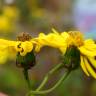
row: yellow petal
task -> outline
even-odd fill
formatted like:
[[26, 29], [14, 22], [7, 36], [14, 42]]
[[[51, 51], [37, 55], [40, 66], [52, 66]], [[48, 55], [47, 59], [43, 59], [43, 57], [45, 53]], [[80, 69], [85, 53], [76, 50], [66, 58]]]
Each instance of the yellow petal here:
[[17, 42], [16, 41], [12, 41], [3, 39], [0, 39], [0, 44], [1, 46], [0, 47], [4, 46], [6, 47], [15, 46], [13, 45]]
[[82, 46], [78, 48], [82, 54], [88, 56], [92, 57], [96, 56], [96, 52], [89, 50], [83, 46]]
[[6, 59], [10, 59], [13, 60], [14, 59], [16, 55], [16, 51], [15, 47], [16, 41], [7, 40], [3, 39], [0, 39], [0, 63], [4, 63], [8, 60]]
[[27, 52], [31, 52], [33, 48], [33, 46], [32, 42], [26, 41], [25, 42], [27, 48]]
[[61, 35], [64, 39], [66, 39], [70, 37], [70, 35], [66, 32], [62, 32]]
[[21, 56], [24, 56], [28, 53], [25, 51], [21, 52], [20, 53]]
[[84, 58], [85, 64], [87, 69], [91, 76], [92, 75], [96, 80], [96, 73], [92, 68], [88, 62], [86, 58]]
[[53, 27], [52, 30], [55, 34], [59, 34]]
[[96, 61], [94, 57], [88, 57], [88, 58], [92, 65], [96, 68]]
[[90, 73], [89, 75], [87, 68], [86, 70], [86, 66], [84, 60], [83, 61], [84, 57], [82, 56], [79, 58], [81, 59], [81, 63], [80, 64], [84, 72], [87, 76], [90, 76]]
[[17, 41], [14, 46], [15, 46], [15, 50], [18, 52], [20, 52], [22, 50], [21, 45], [21, 41]]
[[23, 50], [20, 51], [20, 55], [23, 56], [24, 56], [28, 53], [32, 51], [33, 47], [33, 46], [32, 42], [26, 41], [21, 43], [21, 49]]
[[38, 45], [35, 46], [35, 52], [39, 52], [42, 47], [42, 46], [38, 44]]
[[89, 50], [94, 51], [96, 51], [96, 45], [94, 40], [90, 39], [86, 40], [84, 42], [84, 47]]
[[83, 42], [86, 44], [95, 44], [95, 41], [92, 39], [88, 39]]
[[41, 46], [48, 46], [56, 48], [65, 47], [65, 40], [58, 34], [53, 33], [49, 33], [48, 35], [43, 34], [45, 33], [40, 33], [38, 37], [38, 38], [35, 39], [35, 40], [37, 43], [38, 44]]
[[64, 54], [66, 52], [67, 48], [68, 47], [61, 47], [59, 48], [62, 53]]

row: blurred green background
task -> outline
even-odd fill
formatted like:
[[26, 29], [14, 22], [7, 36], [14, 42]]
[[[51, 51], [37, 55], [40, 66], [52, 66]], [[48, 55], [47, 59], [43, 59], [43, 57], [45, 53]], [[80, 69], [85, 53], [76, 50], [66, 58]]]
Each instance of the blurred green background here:
[[[54, 28], [59, 31], [69, 31], [76, 30], [76, 29], [73, 22], [72, 13], [72, 9], [74, 4], [73, 0], [0, 0], [0, 38], [3, 38], [12, 40], [16, 40], [16, 36], [22, 32], [26, 32], [30, 34], [34, 37], [39, 36], [37, 35], [41, 32], [48, 33], [51, 31], [51, 28]], [[71, 73], [70, 75], [63, 84], [51, 93], [50, 93], [45, 96], [96, 96], [96, 82], [94, 79], [86, 77], [84, 73], [82, 72], [81, 68], [79, 68]], [[16, 67], [15, 60], [8, 60], [5, 64], [1, 64], [0, 67], [0, 92], [1, 92], [9, 96], [25, 96], [25, 95], [28, 91], [27, 85], [22, 73], [22, 68], [20, 68]], [[60, 52], [57, 50], [52, 48], [44, 47], [37, 55], [36, 53], [37, 64], [35, 67], [30, 70], [30, 76], [33, 89], [35, 89], [40, 83], [45, 75], [48, 71], [50, 69], [54, 66], [60, 62]], [[54, 84], [56, 79], [58, 80], [60, 77], [60, 75], [65, 72], [61, 72], [61, 74], [56, 73], [58, 74], [55, 74], [55, 79], [52, 77], [45, 88], [48, 88], [52, 86], [52, 84]], [[0, 96], [4, 96], [2, 95], [0, 95]]]

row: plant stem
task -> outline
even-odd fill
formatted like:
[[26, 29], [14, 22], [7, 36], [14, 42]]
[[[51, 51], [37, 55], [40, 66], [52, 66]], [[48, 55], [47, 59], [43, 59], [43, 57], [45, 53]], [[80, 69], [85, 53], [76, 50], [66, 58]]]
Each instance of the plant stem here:
[[60, 79], [53, 87], [47, 90], [39, 91], [30, 91], [29, 95], [30, 94], [29, 96], [31, 96], [31, 94], [46, 94], [51, 92], [57, 88], [68, 76], [71, 71], [67, 71]]
[[41, 90], [47, 82], [49, 77], [48, 76], [47, 74], [44, 79], [40, 85], [36, 90], [37, 91]]
[[37, 91], [41, 90], [44, 86], [48, 80], [49, 76], [51, 75], [59, 69], [62, 65], [63, 64], [58, 64], [58, 65], [53, 68], [53, 69], [49, 71], [40, 85], [36, 90]]
[[31, 90], [31, 86], [28, 74], [28, 69], [24, 69], [23, 71], [25, 79], [27, 82], [29, 90]]

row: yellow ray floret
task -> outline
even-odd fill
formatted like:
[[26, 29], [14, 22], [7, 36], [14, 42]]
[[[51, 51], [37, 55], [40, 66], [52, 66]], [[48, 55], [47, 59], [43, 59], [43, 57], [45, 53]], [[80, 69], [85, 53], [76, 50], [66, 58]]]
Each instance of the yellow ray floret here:
[[93, 66], [95, 69], [96, 67], [96, 61], [95, 57], [88, 57], [88, 58], [90, 62]]
[[[33, 40], [35, 40], [37, 44], [36, 49], [38, 49], [38, 50], [35, 51], [41, 50], [39, 49], [37, 48], [42, 48], [44, 46], [48, 46], [56, 48], [60, 48], [58, 49], [63, 50], [63, 53], [65, 51], [67, 47], [66, 38], [69, 36], [68, 33], [64, 32], [61, 37], [61, 34], [54, 30], [52, 31], [55, 33], [50, 33], [47, 35], [43, 34], [45, 33], [40, 33], [38, 37]], [[65, 38], [64, 39], [64, 37], [65, 37]]]
[[[16, 55], [17, 52], [20, 52], [20, 54], [21, 56], [25, 56], [28, 52], [31, 52], [33, 50], [33, 44], [32, 41], [25, 41], [25, 42], [21, 42], [21, 41], [11, 41], [11, 40], [4, 40], [4, 39], [0, 39], [0, 59], [1, 61], [0, 62], [3, 63], [3, 61], [6, 61], [6, 59], [8, 59], [8, 58], [13, 58]], [[4, 60], [5, 59], [5, 60]]]
[[95, 78], [96, 80], [96, 72], [95, 71], [91, 66], [86, 58], [84, 58], [85, 65], [87, 69], [91, 76]]
[[82, 54], [86, 55], [87, 56], [93, 57], [96, 56], [96, 45], [93, 40], [85, 40], [84, 43], [85, 44], [79, 47], [78, 48]]
[[83, 70], [87, 76], [91, 76], [90, 75], [87, 69], [84, 61], [84, 57], [82, 56], [79, 58], [81, 59], [81, 63], [80, 63]]

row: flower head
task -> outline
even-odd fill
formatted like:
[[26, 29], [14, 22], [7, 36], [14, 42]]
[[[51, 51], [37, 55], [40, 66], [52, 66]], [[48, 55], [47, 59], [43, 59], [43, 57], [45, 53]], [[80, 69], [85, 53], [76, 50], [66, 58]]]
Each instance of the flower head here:
[[[19, 36], [17, 41], [5, 40], [5, 39], [0, 39], [0, 44], [2, 45], [0, 46], [0, 59], [1, 59], [1, 61], [4, 61], [4, 59], [8, 59], [9, 57], [11, 58], [15, 56], [15, 58], [17, 53], [20, 53], [21, 56], [25, 56], [27, 53], [30, 53], [33, 50], [33, 40], [30, 38], [30, 40], [28, 41], [28, 38], [25, 38], [26, 36], [22, 36], [25, 37], [23, 38], [22, 37], [20, 38], [20, 36]], [[21, 39], [24, 39], [24, 38], [27, 39], [27, 40], [24, 41], [20, 41]], [[12, 56], [14, 54], [14, 56]], [[24, 35], [24, 34], [23, 34]], [[19, 39], [20, 39], [20, 40]], [[5, 61], [6, 61], [6, 60]], [[2, 62], [1, 63], [2, 63]]]
[[76, 46], [77, 48], [80, 52], [80, 61], [81, 63], [80, 64], [83, 70], [86, 74], [87, 76], [91, 76], [95, 78], [96, 78], [96, 72], [95, 71], [96, 67], [95, 63], [96, 65], [95, 61], [96, 63], [95, 55], [96, 57], [96, 45], [94, 41], [95, 40], [90, 39], [84, 40], [83, 36], [80, 32], [76, 32], [72, 31], [74, 32], [68, 32], [69, 36], [66, 40], [67, 46], [67, 48], [70, 48], [72, 46]]

